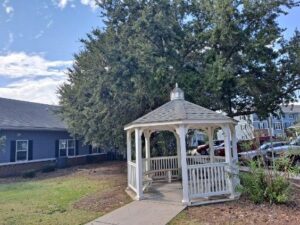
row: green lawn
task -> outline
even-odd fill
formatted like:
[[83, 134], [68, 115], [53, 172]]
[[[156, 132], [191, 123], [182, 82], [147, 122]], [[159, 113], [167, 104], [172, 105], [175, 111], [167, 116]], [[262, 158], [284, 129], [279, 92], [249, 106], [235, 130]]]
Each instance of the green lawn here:
[[[94, 195], [101, 196], [102, 193], [109, 193], [110, 190], [113, 190], [116, 184], [115, 179], [106, 178], [85, 176], [83, 174], [79, 175], [68, 175], [45, 179], [37, 179], [30, 181], [14, 182], [10, 184], [0, 184], [0, 224], [12, 225], [14, 224], [19, 225], [26, 224], [53, 225], [51, 224], [68, 225], [83, 224], [105, 213], [101, 209], [97, 210], [91, 210], [82, 208], [78, 209], [74, 207], [74, 203], [79, 201], [85, 197], [90, 197]], [[101, 206], [101, 199], [97, 199], [99, 200]]]

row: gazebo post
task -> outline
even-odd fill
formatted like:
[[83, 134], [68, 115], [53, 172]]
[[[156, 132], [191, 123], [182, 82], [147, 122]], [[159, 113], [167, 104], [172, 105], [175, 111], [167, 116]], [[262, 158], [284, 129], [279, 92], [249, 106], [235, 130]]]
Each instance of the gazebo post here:
[[151, 134], [150, 131], [146, 130], [148, 131], [144, 131], [145, 143], [145, 153], [146, 163], [145, 168], [146, 166], [146, 171], [149, 171], [150, 169], [150, 156], [151, 158], [150, 149], [150, 138]]
[[227, 171], [229, 174], [229, 176], [227, 176], [227, 182], [229, 189], [229, 191], [231, 195], [231, 197], [234, 196], [234, 188], [232, 180], [233, 180], [232, 177], [232, 154], [231, 150], [230, 131], [229, 125], [226, 125], [223, 127], [224, 131], [224, 135], [225, 153], [225, 160], [228, 165], [228, 167]]
[[137, 200], [141, 200], [143, 196], [143, 192], [142, 187], [143, 189], [143, 184], [142, 165], [142, 152], [141, 150], [142, 146], [141, 137], [142, 133], [141, 129], [136, 128], [135, 131], [135, 138], [136, 156], [136, 183], [137, 197], [136, 195]]
[[181, 169], [182, 178], [183, 196], [182, 203], [187, 204], [189, 204], [188, 185], [188, 176], [186, 154], [186, 128], [182, 125], [180, 125], [176, 130], [177, 133], [179, 137], [180, 143], [181, 162], [181, 166], [182, 170]]
[[234, 190], [235, 192], [235, 188], [240, 184], [239, 176], [238, 178], [239, 169], [237, 164], [238, 162], [238, 154], [237, 143], [237, 139], [236, 134], [235, 127], [234, 125], [230, 127], [231, 133], [232, 144], [233, 160], [233, 170], [234, 176], [233, 183]]
[[237, 141], [235, 127], [233, 126], [230, 127], [231, 133], [232, 149], [232, 154], [234, 163], [237, 163], [238, 161], [237, 145]]
[[[127, 134], [126, 132], [127, 136], [127, 163], [130, 162], [131, 162], [132, 151], [131, 140], [131, 132], [132, 134], [131, 130], [127, 130]], [[130, 176], [129, 172], [130, 174], [129, 168], [128, 171], [128, 179]], [[128, 180], [128, 188], [129, 186], [129, 178]]]
[[214, 128], [212, 127], [208, 127], [208, 131], [207, 129], [209, 142], [210, 156], [210, 162], [213, 162], [214, 160], [214, 149], [213, 136]]
[[[178, 168], [180, 171], [181, 167], [181, 156], [180, 143], [180, 139], [177, 133], [176, 132], [174, 133], [176, 140], [176, 146], [178, 161]], [[181, 172], [180, 173], [181, 175]]]

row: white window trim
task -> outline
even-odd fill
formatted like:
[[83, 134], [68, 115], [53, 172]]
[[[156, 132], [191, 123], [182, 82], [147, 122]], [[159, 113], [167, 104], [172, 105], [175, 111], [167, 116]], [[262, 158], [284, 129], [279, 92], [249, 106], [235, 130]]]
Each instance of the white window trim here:
[[[59, 139], [59, 145], [58, 143], [59, 147], [59, 155], [58, 153], [59, 158], [64, 157], [75, 157], [76, 155], [76, 139]], [[74, 141], [74, 155], [69, 155], [69, 148], [68, 144], [69, 146], [69, 141]], [[60, 141], [66, 141], [66, 148], [60, 148]], [[66, 156], [61, 156], [60, 153], [61, 149], [65, 149], [66, 151]]]
[[[282, 130], [282, 124], [280, 122], [276, 122], [274, 123], [274, 128], [275, 130]], [[278, 127], [276, 125], [278, 125]], [[278, 127], [279, 127], [279, 128]]]
[[[15, 161], [17, 162], [21, 162], [28, 161], [29, 145], [29, 141], [27, 140], [16, 140], [15, 155]], [[18, 146], [18, 142], [25, 142], [23, 141], [27, 142], [27, 149], [26, 151], [24, 150], [18, 150], [17, 148]], [[26, 152], [26, 158], [25, 160], [18, 160], [17, 158], [18, 154], [17, 153], [19, 152]]]

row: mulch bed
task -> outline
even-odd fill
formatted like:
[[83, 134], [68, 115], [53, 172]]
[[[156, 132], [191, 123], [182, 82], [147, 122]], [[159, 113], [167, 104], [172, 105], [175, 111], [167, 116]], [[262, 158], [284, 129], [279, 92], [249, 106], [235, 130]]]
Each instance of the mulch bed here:
[[300, 225], [300, 189], [297, 187], [293, 187], [293, 198], [291, 202], [286, 205], [271, 205], [267, 203], [258, 205], [254, 204], [244, 197], [242, 197], [237, 201], [230, 202], [218, 204], [214, 204], [205, 206], [197, 207], [190, 207], [185, 211], [187, 219], [186, 218], [184, 222], [180, 220], [180, 224], [190, 224], [213, 225], [249, 225], [253, 224], [258, 225], [262, 224], [271, 225]]

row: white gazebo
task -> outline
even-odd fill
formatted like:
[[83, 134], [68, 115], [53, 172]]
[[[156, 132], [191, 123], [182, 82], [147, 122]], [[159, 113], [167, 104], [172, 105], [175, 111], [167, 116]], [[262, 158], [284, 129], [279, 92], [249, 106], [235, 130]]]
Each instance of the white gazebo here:
[[[177, 179], [182, 181], [182, 203], [188, 205], [200, 204], [235, 199], [238, 195], [235, 190], [239, 181], [236, 175], [238, 175], [237, 160], [238, 162], [235, 128], [237, 121], [229, 117], [184, 100], [184, 92], [176, 85], [171, 94], [171, 100], [163, 105], [129, 124], [124, 127], [127, 132], [127, 151], [128, 173], [128, 188], [134, 192], [137, 200], [143, 199], [144, 193], [151, 184], [158, 180], [163, 180], [170, 181]], [[159, 157], [150, 157], [150, 138], [152, 133], [161, 131], [170, 131], [174, 133], [177, 143], [177, 155], [173, 156]], [[186, 134], [189, 129], [201, 129], [207, 132], [210, 151], [209, 155], [201, 155], [193, 156], [187, 155], [186, 142]], [[216, 128], [220, 128], [224, 131], [225, 157], [215, 156], [214, 151], [213, 133]], [[132, 133], [136, 134], [135, 135], [134, 141], [135, 153], [134, 161], [132, 158]], [[144, 137], [145, 158], [142, 158], [142, 137]]]

